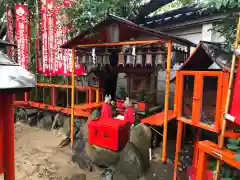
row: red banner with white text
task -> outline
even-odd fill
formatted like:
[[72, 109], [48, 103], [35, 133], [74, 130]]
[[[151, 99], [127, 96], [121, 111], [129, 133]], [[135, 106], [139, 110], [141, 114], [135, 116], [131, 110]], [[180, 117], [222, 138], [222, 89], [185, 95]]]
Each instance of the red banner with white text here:
[[29, 63], [28, 45], [29, 31], [28, 33], [29, 22], [28, 18], [29, 12], [27, 8], [27, 5], [19, 4], [17, 4], [16, 7], [16, 37], [18, 53], [18, 62], [20, 65], [26, 69], [28, 69]]
[[54, 11], [55, 0], [48, 0], [48, 10], [47, 8], [48, 14], [48, 46], [48, 50], [49, 54], [48, 54], [50, 70], [50, 76], [55, 75], [55, 70], [54, 66], [55, 60], [55, 46], [54, 48], [55, 41], [54, 43], [55, 35], [54, 30], [56, 27], [56, 21], [55, 16], [56, 18]]
[[50, 75], [51, 70], [50, 67], [49, 59], [48, 44], [48, 14], [47, 1], [45, 0], [41, 0], [41, 6], [42, 24], [42, 60], [42, 67], [36, 69], [42, 69], [41, 73], [43, 73], [45, 75]]
[[[69, 0], [64, 0], [64, 4], [59, 4], [54, 0], [42, 0], [42, 34], [43, 50], [42, 48], [43, 56], [43, 69], [42, 73], [49, 76], [56, 75], [61, 75], [70, 76], [72, 73], [72, 53], [71, 49], [63, 49], [59, 47], [70, 39], [68, 36], [70, 28], [67, 24], [68, 20], [66, 15], [64, 15], [63, 10], [72, 4]], [[83, 66], [78, 65], [76, 61], [75, 65], [75, 69], [76, 75], [82, 75], [84, 72]]]
[[[7, 8], [7, 38], [10, 43], [14, 43], [13, 30], [13, 16], [12, 12], [10, 8]], [[8, 48], [8, 56], [12, 58], [14, 57], [14, 48], [15, 47], [11, 46], [9, 47]]]

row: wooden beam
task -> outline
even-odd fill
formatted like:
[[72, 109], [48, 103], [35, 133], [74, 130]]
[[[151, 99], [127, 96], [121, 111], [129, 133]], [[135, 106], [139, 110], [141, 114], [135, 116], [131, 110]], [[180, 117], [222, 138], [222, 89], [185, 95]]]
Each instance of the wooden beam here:
[[117, 42], [107, 43], [91, 44], [86, 44], [78, 45], [77, 47], [81, 48], [96, 47], [100, 47], [115, 46], [131, 45], [136, 45], [141, 44], [145, 45], [150, 44], [161, 43], [165, 43], [168, 41], [158, 40], [140, 40], [138, 41], [133, 41]]
[[112, 66], [111, 69], [113, 71], [119, 73], [139, 73], [144, 74], [142, 73], [146, 74], [152, 73], [156, 70], [155, 69], [153, 66], [152, 68], [146, 67], [119, 67], [121, 66], [117, 67]]

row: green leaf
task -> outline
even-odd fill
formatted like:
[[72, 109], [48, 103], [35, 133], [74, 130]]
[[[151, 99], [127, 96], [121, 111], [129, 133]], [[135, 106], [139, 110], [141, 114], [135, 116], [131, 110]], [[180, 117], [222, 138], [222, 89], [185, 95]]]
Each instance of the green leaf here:
[[217, 10], [220, 10], [223, 4], [222, 0], [217, 0], [215, 4]]
[[223, 1], [223, 6], [226, 8], [229, 2], [230, 1], [227, 0]]

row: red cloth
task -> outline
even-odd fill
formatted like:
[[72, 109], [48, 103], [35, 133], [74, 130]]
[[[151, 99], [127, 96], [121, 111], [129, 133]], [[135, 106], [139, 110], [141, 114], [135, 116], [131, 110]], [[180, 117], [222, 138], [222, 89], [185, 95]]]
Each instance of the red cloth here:
[[[187, 169], [187, 173], [190, 178], [190, 180], [196, 180], [197, 170], [196, 168], [192, 167]], [[208, 171], [204, 173], [206, 173], [207, 180], [213, 180], [213, 174], [211, 170], [206, 170]]]
[[[240, 107], [239, 109], [240, 105], [240, 90], [239, 92], [240, 84], [240, 67], [239, 65], [237, 70], [235, 83], [233, 91], [233, 95], [231, 104], [230, 113], [233, 117], [235, 117], [234, 123], [238, 124], [239, 126], [240, 124]], [[240, 61], [240, 56], [238, 58]]]
[[109, 118], [112, 118], [112, 108], [110, 104], [104, 103], [102, 107], [101, 116], [101, 118], [107, 118], [105, 119]]
[[134, 124], [135, 122], [135, 120], [134, 115], [135, 111], [133, 107], [126, 107], [124, 114], [124, 120], [129, 122], [130, 124]]

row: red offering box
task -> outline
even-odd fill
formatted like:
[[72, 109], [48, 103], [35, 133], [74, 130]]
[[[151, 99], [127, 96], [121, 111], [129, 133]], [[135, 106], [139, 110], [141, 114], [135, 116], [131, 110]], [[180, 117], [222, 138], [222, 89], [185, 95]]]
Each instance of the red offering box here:
[[118, 151], [124, 148], [128, 141], [129, 141], [130, 133], [130, 125], [127, 121], [110, 118], [106, 119], [100, 119], [100, 118], [92, 121], [88, 121], [88, 137], [89, 135], [88, 143], [91, 144], [104, 148], [109, 149], [114, 151]]

